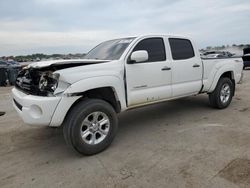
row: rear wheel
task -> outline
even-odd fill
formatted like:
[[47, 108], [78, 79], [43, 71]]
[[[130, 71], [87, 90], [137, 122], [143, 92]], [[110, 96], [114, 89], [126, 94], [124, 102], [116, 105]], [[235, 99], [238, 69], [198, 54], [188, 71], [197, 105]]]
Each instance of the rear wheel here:
[[66, 120], [63, 127], [64, 137], [66, 141], [73, 149], [82, 154], [87, 155], [92, 155], [100, 152], [107, 148], [110, 145], [114, 138], [117, 130], [118, 124], [116, 113], [113, 108], [110, 104], [102, 100], [96, 99], [89, 99], [80, 102], [75, 106], [73, 108], [67, 116]]
[[210, 94], [209, 95], [209, 99], [211, 106], [212, 106], [219, 109], [223, 109], [227, 107], [228, 107], [232, 100], [234, 89], [234, 85], [231, 79], [230, 79], [226, 77], [222, 77], [224, 78], [220, 78], [214, 91]]

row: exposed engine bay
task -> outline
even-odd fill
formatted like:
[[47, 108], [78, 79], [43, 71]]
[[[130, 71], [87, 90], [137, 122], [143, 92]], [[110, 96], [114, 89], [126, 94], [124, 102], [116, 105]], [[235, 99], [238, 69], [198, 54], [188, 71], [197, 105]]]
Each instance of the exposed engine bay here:
[[19, 89], [28, 94], [43, 96], [48, 96], [49, 93], [53, 93], [55, 89], [57, 86], [57, 80], [59, 77], [59, 75], [57, 74], [53, 74], [53, 72], [51, 71], [40, 71], [36, 69], [32, 68], [28, 68], [30, 69], [24, 69], [21, 71], [19, 73], [17, 77], [15, 86]]
[[74, 67], [79, 66], [89, 65], [92, 64], [108, 62], [109, 61], [100, 61], [94, 62], [86, 61], [63, 61], [61, 62], [55, 63], [48, 66], [40, 67], [36, 66], [38, 67], [29, 66], [22, 69], [19, 73], [16, 80], [15, 87], [20, 90], [27, 94], [30, 94], [40, 96], [52, 96], [58, 85], [60, 74], [54, 72], [58, 70]]

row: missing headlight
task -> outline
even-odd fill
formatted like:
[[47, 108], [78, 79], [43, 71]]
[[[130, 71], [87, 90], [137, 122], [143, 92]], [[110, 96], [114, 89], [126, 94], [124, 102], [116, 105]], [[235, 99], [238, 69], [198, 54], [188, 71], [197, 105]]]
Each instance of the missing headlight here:
[[41, 76], [39, 82], [39, 87], [40, 91], [45, 92], [49, 92], [53, 93], [56, 89], [58, 85], [58, 80], [60, 75], [57, 73], [47, 72], [43, 72]]
[[59, 80], [59, 74], [49, 70], [43, 70], [32, 68], [26, 68], [19, 72], [18, 76], [17, 77], [15, 87], [24, 92], [28, 94], [30, 94], [40, 96], [54, 96], [54, 91], [57, 89]]

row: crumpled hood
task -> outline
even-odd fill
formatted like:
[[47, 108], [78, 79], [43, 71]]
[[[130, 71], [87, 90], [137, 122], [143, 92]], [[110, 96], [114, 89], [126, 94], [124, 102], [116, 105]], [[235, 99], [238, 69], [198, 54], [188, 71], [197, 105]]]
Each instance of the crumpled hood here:
[[117, 62], [117, 60], [105, 60], [81, 59], [77, 59], [75, 60], [60, 60], [46, 61], [33, 63], [28, 65], [28, 69], [31, 69], [36, 70], [42, 72], [47, 71], [51, 71], [55, 73], [59, 73], [60, 75], [60, 80], [71, 84], [80, 80], [92, 77], [101, 76], [113, 75], [120, 76], [122, 68], [120, 63]]
[[35, 68], [40, 69], [48, 67], [55, 67], [59, 68], [56, 70], [60, 69], [72, 67], [79, 66], [87, 64], [94, 64], [98, 63], [109, 62], [109, 60], [105, 60], [87, 59], [76, 59], [72, 60], [56, 60], [44, 61], [32, 63], [28, 65], [28, 68]]
[[91, 64], [74, 67], [72, 67], [61, 69], [54, 72], [60, 74], [60, 80], [64, 81], [71, 84], [84, 79], [96, 77], [105, 76], [114, 76], [119, 77], [123, 75], [123, 64], [116, 60], [113, 60], [113, 61], [98, 63], [91, 63]]

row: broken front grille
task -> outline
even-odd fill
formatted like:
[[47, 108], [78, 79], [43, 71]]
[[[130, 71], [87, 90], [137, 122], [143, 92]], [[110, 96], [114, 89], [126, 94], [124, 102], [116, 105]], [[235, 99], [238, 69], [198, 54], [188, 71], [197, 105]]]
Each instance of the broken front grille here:
[[20, 71], [17, 77], [15, 85], [16, 88], [24, 92], [25, 93], [35, 95], [42, 95], [44, 94], [40, 92], [39, 87], [39, 82], [41, 75], [42, 74], [38, 71], [31, 69], [23, 69], [25, 70]]

